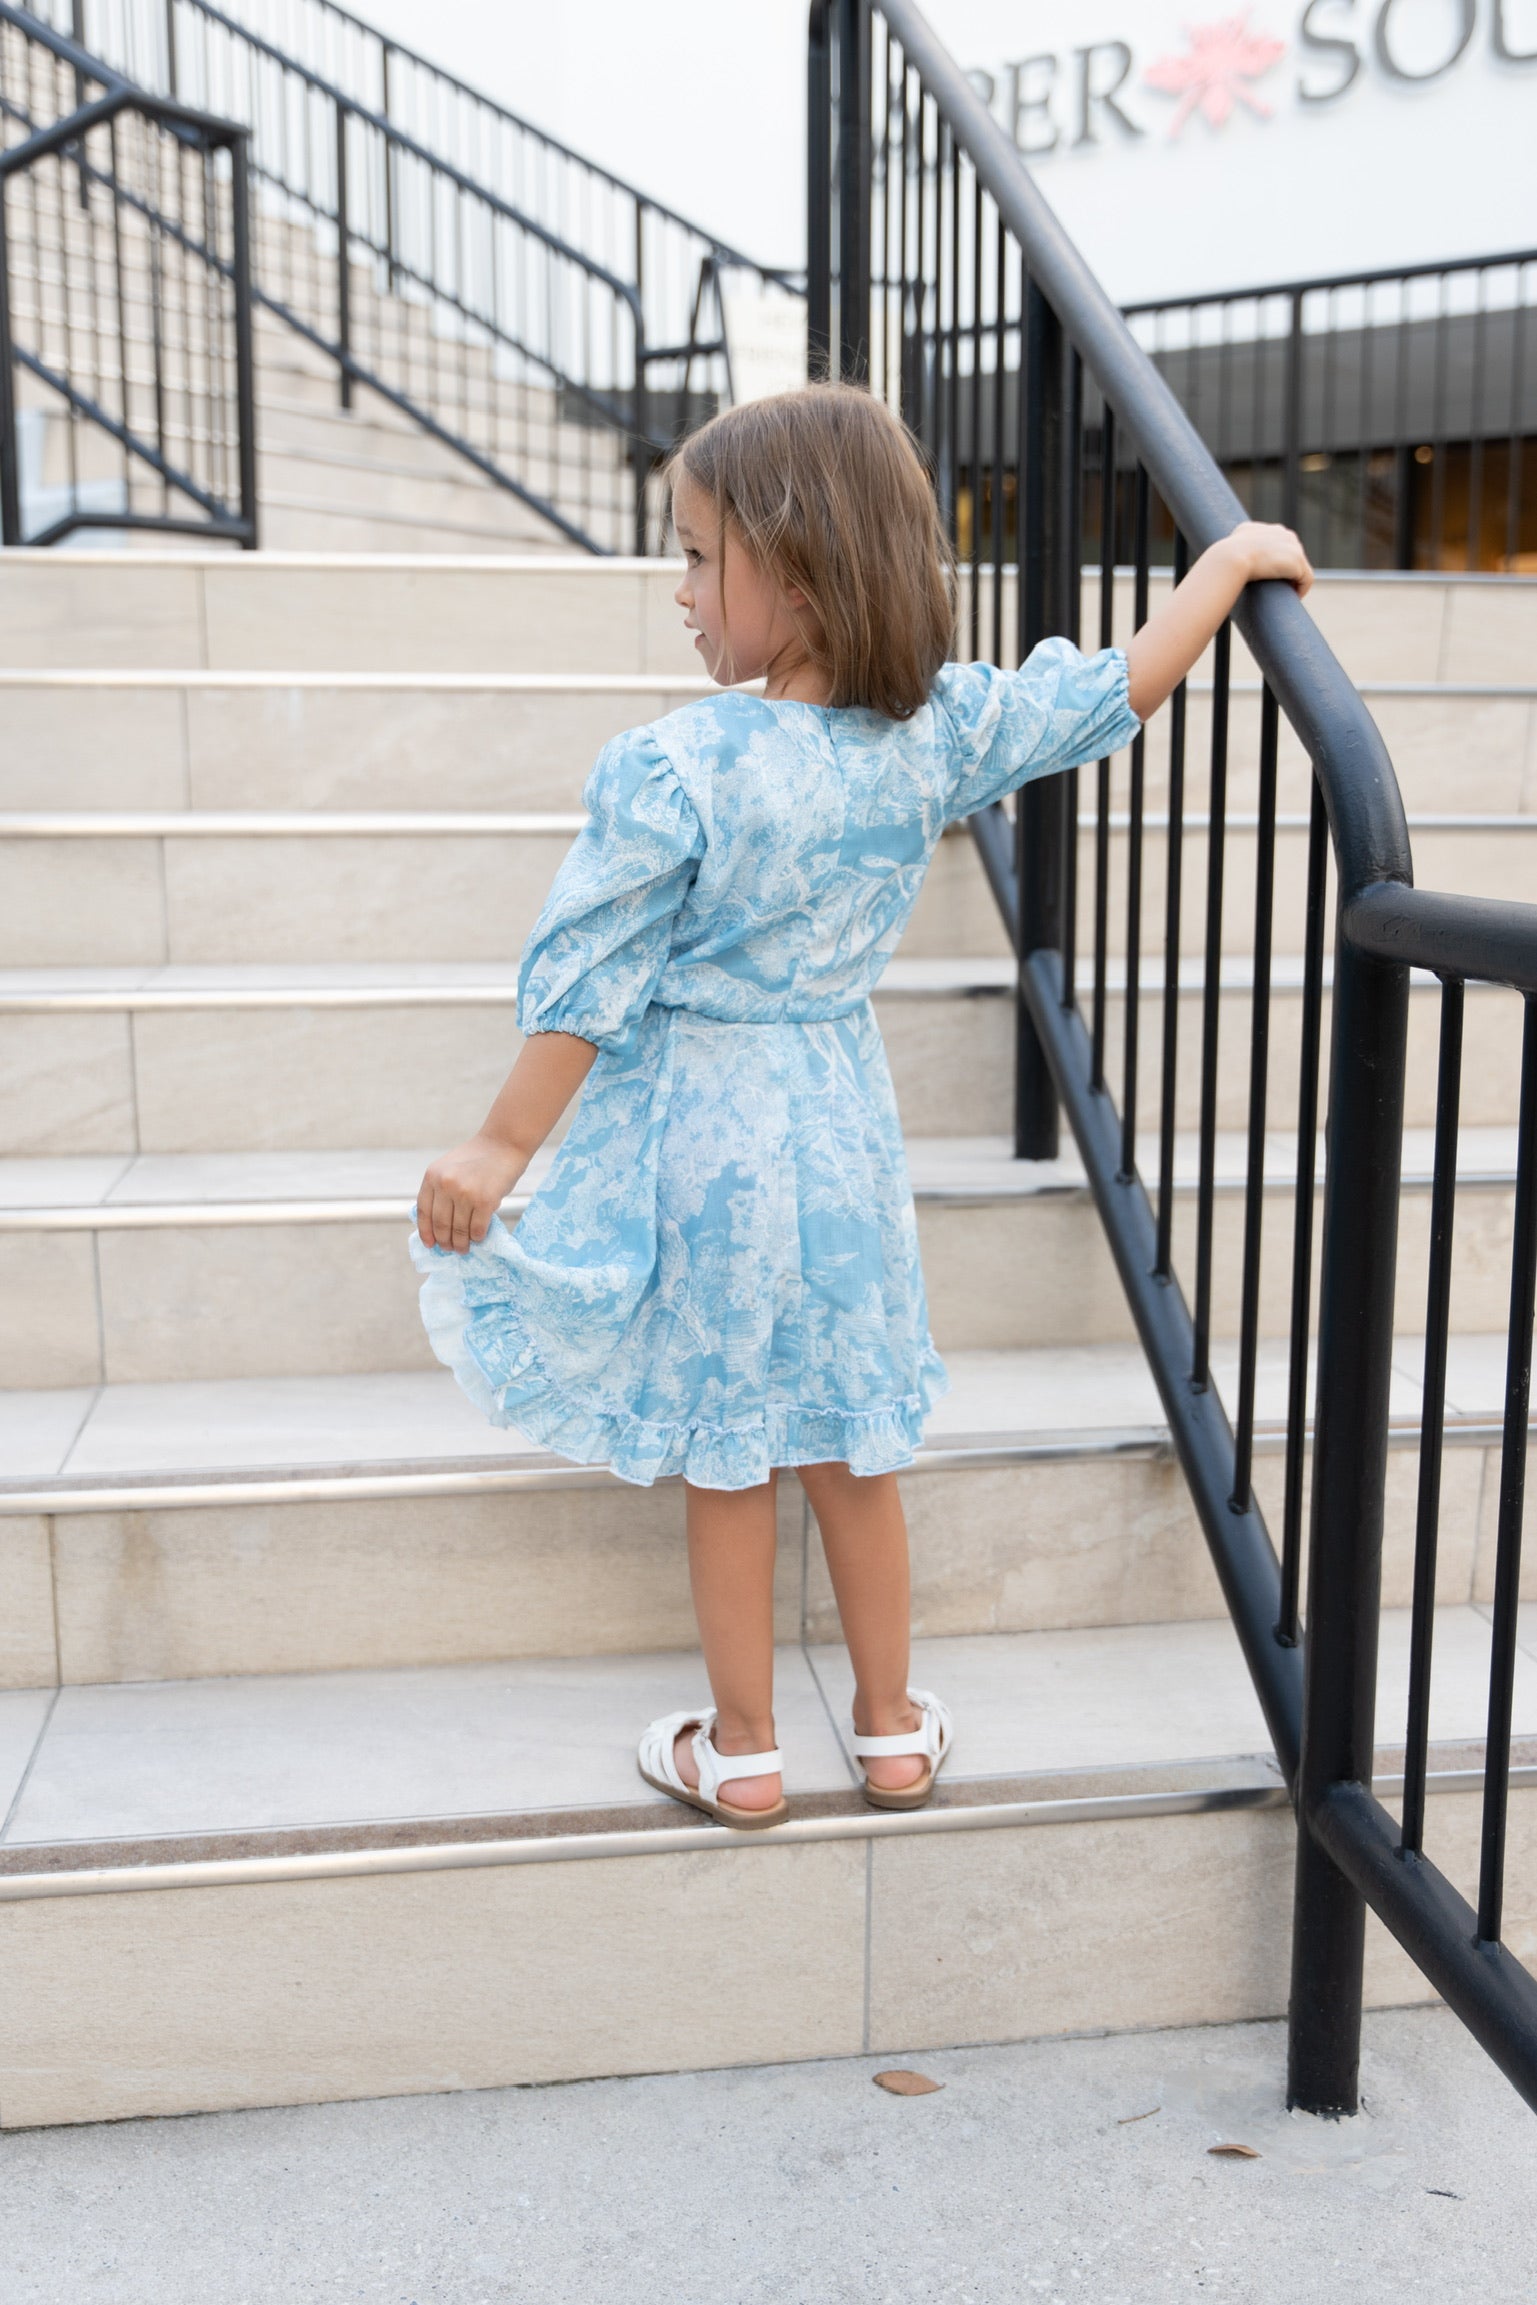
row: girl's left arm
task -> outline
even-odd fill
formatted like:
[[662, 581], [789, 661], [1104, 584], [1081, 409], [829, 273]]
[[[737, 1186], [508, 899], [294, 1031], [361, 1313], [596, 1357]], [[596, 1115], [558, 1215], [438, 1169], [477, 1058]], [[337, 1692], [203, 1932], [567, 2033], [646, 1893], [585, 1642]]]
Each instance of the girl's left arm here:
[[584, 1082], [599, 1051], [593, 1043], [565, 1032], [534, 1033], [527, 1041], [478, 1134], [429, 1165], [417, 1196], [417, 1231], [425, 1245], [464, 1253], [472, 1243], [483, 1240], [493, 1217]]
[[1130, 709], [1144, 722], [1154, 714], [1191, 670], [1250, 582], [1274, 579], [1290, 582], [1301, 596], [1309, 590], [1314, 574], [1298, 537], [1282, 525], [1246, 522], [1202, 554], [1169, 599], [1126, 645]]

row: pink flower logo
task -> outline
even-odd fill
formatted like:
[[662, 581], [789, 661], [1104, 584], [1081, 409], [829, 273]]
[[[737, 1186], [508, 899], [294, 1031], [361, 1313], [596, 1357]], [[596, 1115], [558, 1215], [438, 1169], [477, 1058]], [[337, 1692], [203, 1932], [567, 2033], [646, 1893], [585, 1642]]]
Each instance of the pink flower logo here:
[[1192, 113], [1198, 110], [1215, 129], [1225, 125], [1238, 102], [1260, 118], [1272, 118], [1272, 109], [1246, 85], [1271, 70], [1285, 52], [1285, 42], [1249, 31], [1247, 10], [1209, 25], [1186, 28], [1189, 53], [1157, 60], [1144, 72], [1145, 83], [1180, 100], [1170, 125], [1170, 139], [1177, 139]]

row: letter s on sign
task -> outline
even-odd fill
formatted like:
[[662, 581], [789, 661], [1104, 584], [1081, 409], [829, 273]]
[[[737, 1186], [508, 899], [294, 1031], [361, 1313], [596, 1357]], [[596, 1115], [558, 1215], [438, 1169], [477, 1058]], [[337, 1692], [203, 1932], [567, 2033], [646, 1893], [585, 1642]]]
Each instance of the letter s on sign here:
[[1341, 74], [1330, 87], [1316, 87], [1299, 78], [1297, 95], [1303, 103], [1318, 104], [1330, 102], [1344, 94], [1358, 77], [1361, 64], [1360, 53], [1353, 39], [1325, 35], [1315, 29], [1315, 21], [1321, 10], [1342, 7], [1353, 17], [1355, 0], [1308, 0], [1299, 29], [1299, 40], [1303, 47], [1319, 55], [1334, 54], [1343, 60]]

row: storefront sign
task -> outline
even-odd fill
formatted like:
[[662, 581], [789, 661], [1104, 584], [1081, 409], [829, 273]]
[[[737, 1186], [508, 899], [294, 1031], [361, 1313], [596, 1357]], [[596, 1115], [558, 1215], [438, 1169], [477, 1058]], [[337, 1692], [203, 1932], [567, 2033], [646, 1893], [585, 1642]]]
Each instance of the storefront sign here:
[[1493, 68], [1507, 72], [1537, 67], [1537, 8], [1528, 0], [1309, 0], [1288, 25], [1275, 7], [1253, 6], [1185, 28], [1183, 47], [1108, 38], [1037, 53], [971, 75], [985, 101], [996, 110], [1023, 155], [1036, 162], [1062, 150], [1155, 138], [1178, 142], [1194, 125], [1219, 134], [1240, 111], [1263, 121], [1292, 106], [1314, 108], [1338, 105], [1371, 78], [1403, 91], [1418, 90], [1467, 68], [1480, 51]]

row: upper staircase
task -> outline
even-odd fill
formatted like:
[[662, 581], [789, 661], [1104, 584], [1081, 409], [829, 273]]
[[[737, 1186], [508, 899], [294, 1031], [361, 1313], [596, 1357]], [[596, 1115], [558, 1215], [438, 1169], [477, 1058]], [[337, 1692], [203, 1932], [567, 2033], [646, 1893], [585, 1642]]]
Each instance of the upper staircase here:
[[[959, 1717], [957, 1756], [933, 1812], [876, 1818], [853, 1790], [846, 1669], [815, 1531], [793, 1476], [782, 1482], [778, 1702], [794, 1820], [748, 1845], [648, 1794], [632, 1765], [643, 1721], [705, 1692], [691, 1624], [678, 1488], [634, 1491], [484, 1427], [426, 1351], [404, 1239], [421, 1166], [477, 1118], [515, 1055], [515, 955], [579, 815], [580, 784], [602, 740], [702, 692], [665, 564], [572, 559], [159, 555], [0, 556], [0, 920], [0, 1611], [1, 1947], [14, 1985], [0, 2043], [0, 2122], [13, 2125], [1270, 2014], [1284, 2007], [1292, 1820], [1259, 1712], [1078, 1162], [1016, 1163], [1008, 1142], [1012, 972], [970, 841], [948, 837], [877, 1001], [906, 1128], [936, 1334], [955, 1382], [903, 1491], [913, 1533], [917, 1681], [944, 1689]], [[1417, 834], [1443, 886], [1523, 888], [1537, 858], [1537, 584], [1324, 577], [1314, 609], [1395, 747]], [[1474, 1862], [1514, 1135], [1513, 1080], [1495, 1055], [1470, 1071], [1439, 1591], [1431, 1844], [1459, 1876]], [[1215, 1373], [1226, 1390], [1235, 1365], [1248, 922], [1234, 905], [1224, 955], [1223, 1033], [1234, 1054], [1219, 1140]], [[1417, 1452], [1415, 1298], [1405, 1290], [1384, 1583], [1383, 1704], [1402, 1705]], [[1279, 1243], [1264, 1267], [1257, 1490], [1278, 1517], [1288, 1273]], [[1427, 1219], [1432, 1073], [1417, 1062], [1406, 1159], [1405, 1259]], [[1537, 1873], [1525, 1835], [1511, 1861], [1509, 1941], [1537, 1950]], [[1537, 1628], [1517, 1676], [1518, 1783], [1537, 1766]], [[1400, 2002], [1427, 1988], [1373, 1923], [1370, 1994]], [[1195, 1209], [1192, 1102], [1180, 1111], [1178, 1228]], [[1306, 790], [1291, 757], [1282, 772], [1283, 852]], [[1277, 956], [1277, 1035], [1301, 963]], [[1149, 735], [1151, 819], [1164, 732]]]
[[[50, 0], [33, 11], [0, 6], [0, 150], [55, 122], [104, 86], [144, 91], [245, 131], [262, 543], [281, 550], [654, 550], [662, 513], [654, 469], [680, 431], [730, 395], [733, 371], [725, 317], [734, 295], [797, 312], [787, 281], [324, 0], [226, 11], [204, 0]], [[208, 225], [163, 163], [116, 200], [132, 161], [96, 138], [83, 168], [58, 160], [10, 204], [18, 330], [51, 330], [56, 369], [78, 365], [86, 382], [116, 358], [139, 370], [151, 435], [184, 393], [190, 434], [221, 422], [219, 361], [191, 320], [192, 301], [143, 286], [123, 297], [120, 241], [151, 236], [174, 264], [201, 247]], [[70, 419], [63, 398], [28, 377], [22, 391], [36, 428], [25, 444], [24, 496], [101, 511], [127, 510], [144, 475], [102, 426]], [[221, 212], [233, 195], [221, 178], [212, 202]]]

